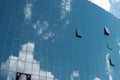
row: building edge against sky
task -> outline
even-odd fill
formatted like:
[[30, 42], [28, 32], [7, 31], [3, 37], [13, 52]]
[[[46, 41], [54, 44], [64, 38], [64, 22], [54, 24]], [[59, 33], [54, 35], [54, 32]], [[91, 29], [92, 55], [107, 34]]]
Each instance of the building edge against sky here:
[[[120, 21], [109, 13], [100, 8], [86, 0], [78, 0], [74, 1], [72, 0], [54, 1], [56, 0], [48, 1], [32, 0], [22, 1], [18, 1], [14, 0], [13, 2], [9, 0], [5, 1], [1, 0], [1, 4], [0, 9], [1, 12], [0, 17], [1, 24], [0, 25], [0, 50], [1, 54], [0, 59], [0, 79], [5, 80], [17, 80], [16, 76], [20, 77], [19, 75], [23, 74], [27, 76], [33, 80], [115, 80], [120, 80], [119, 65], [120, 67], [119, 59], [120, 55], [119, 54], [119, 49], [120, 45], [119, 40], [120, 39], [119, 34], [120, 34], [119, 29]], [[104, 27], [108, 28], [110, 32], [109, 36], [104, 36]], [[75, 32], [77, 28], [79, 34], [83, 34], [81, 39], [75, 37]], [[115, 65], [115, 67], [109, 66], [109, 55], [112, 61]], [[107, 50], [107, 43], [113, 49], [111, 50]], [[17, 72], [19, 72], [18, 74], [17, 76]]]

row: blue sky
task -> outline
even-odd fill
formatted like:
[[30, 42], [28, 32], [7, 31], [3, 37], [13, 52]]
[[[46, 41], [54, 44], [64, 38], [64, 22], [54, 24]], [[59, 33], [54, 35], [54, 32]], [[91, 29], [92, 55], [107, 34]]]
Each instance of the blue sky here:
[[[119, 29], [120, 29], [119, 25], [120, 25], [119, 17], [114, 17], [109, 11], [106, 11], [95, 5], [89, 1], [85, 0], [75, 0], [77, 1], [69, 0], [63, 0], [59, 1], [55, 0], [50, 0], [52, 1], [47, 0], [43, 1], [37, 0], [16, 1], [16, 0], [12, 1], [8, 0], [8, 1], [1, 0], [0, 11], [1, 11], [0, 18], [1, 23], [0, 26], [0, 50], [1, 54], [0, 59], [1, 68], [0, 79], [5, 80], [7, 79], [11, 80], [15, 78], [15, 72], [23, 72], [32, 74], [32, 79], [37, 80], [37, 78], [44, 80], [87, 80], [120, 80], [119, 74], [120, 76], [119, 70], [120, 62], [119, 64], [120, 55], [119, 46], [120, 40], [119, 33], [120, 35]], [[111, 56], [112, 60], [116, 67], [110, 67], [107, 62], [108, 58], [107, 56]], [[78, 29], [78, 33], [82, 34], [83, 38], [79, 39], [75, 37], [75, 30]], [[110, 36], [105, 36], [103, 30], [104, 32], [104, 27], [108, 28], [110, 32]], [[107, 49], [106, 42], [113, 50], [111, 51]], [[36, 68], [32, 68], [31, 65], [35, 67]]]
[[120, 15], [119, 17], [120, 12], [119, 10], [120, 8], [120, 7], [119, 3], [120, 5], [120, 0], [88, 0], [91, 2], [95, 4], [105, 10], [112, 14], [117, 18], [120, 19]]

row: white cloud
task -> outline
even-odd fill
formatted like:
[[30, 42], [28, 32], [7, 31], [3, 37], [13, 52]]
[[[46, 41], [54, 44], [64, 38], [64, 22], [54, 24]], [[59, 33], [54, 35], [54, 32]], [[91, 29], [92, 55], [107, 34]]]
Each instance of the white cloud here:
[[64, 19], [66, 15], [66, 13], [71, 11], [71, 4], [72, 0], [62, 0], [61, 7], [61, 19]]
[[112, 0], [111, 2], [111, 6], [110, 13], [111, 13], [119, 19], [120, 19], [120, 0]]
[[107, 54], [106, 55], [106, 60], [107, 68], [107, 72], [109, 79], [109, 80], [113, 80], [112, 75], [112, 70], [110, 66], [109, 60], [109, 56], [111, 55]]
[[109, 1], [116, 2], [120, 2], [120, 0], [111, 0]]
[[106, 10], [107, 11], [109, 11], [111, 6], [110, 2], [108, 1], [110, 0], [87, 0], [93, 3]]
[[100, 78], [96, 77], [92, 80], [102, 80]]
[[74, 80], [74, 78], [79, 77], [79, 71], [73, 70], [73, 73], [71, 75], [71, 80]]
[[97, 5], [107, 11], [112, 14], [119, 19], [120, 19], [120, 0], [87, 0]]
[[53, 31], [49, 29], [49, 23], [46, 21], [40, 22], [42, 21], [37, 21], [33, 26], [33, 27], [37, 32], [38, 35], [42, 37], [42, 39], [47, 40], [54, 37], [55, 36], [55, 32], [54, 34]]
[[[1, 64], [1, 70], [6, 70], [7, 72], [9, 68], [9, 71], [13, 71], [14, 72], [9, 72], [9, 74], [7, 78], [9, 78], [6, 80], [14, 80], [12, 79], [16, 80], [15, 79], [16, 72], [27, 73], [32, 75], [32, 80], [38, 80], [38, 76], [42, 76], [44, 77], [40, 77], [39, 80], [54, 80], [55, 76], [54, 78], [54, 75], [50, 72], [42, 70], [40, 66], [40, 62], [34, 59], [34, 54], [33, 56], [34, 48], [34, 43], [29, 43], [28, 41], [28, 43], [23, 45], [22, 48], [23, 49], [19, 51], [19, 56], [17, 57], [12, 55], [8, 57], [10, 58], [5, 62]], [[37, 76], [33, 76], [33, 74], [35, 75], [39, 75]], [[24, 57], [27, 56], [29, 57]], [[33, 61], [34, 63], [31, 62]], [[47, 79], [45, 78], [48, 77]]]

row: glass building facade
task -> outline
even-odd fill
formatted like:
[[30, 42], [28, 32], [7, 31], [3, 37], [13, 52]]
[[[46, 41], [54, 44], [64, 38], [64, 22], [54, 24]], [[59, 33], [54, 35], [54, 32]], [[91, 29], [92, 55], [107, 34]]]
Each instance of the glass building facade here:
[[[0, 0], [0, 80], [120, 80], [120, 64], [119, 62], [120, 58], [120, 31], [120, 20], [115, 17], [111, 14], [97, 6], [87, 0]], [[109, 32], [109, 36], [104, 34], [104, 27], [108, 27], [107, 28]], [[82, 36], [82, 38], [76, 37], [76, 29], [78, 34]], [[110, 65], [113, 64], [114, 66]]]

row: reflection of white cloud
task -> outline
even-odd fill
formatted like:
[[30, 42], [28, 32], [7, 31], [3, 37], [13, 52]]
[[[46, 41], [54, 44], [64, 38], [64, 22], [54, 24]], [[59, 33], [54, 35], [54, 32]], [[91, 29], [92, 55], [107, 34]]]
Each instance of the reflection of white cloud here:
[[38, 32], [36, 33], [42, 37], [42, 39], [47, 40], [54, 37], [56, 35], [52, 32], [54, 31], [49, 30], [49, 25], [47, 21], [42, 21], [44, 22], [38, 21], [37, 20], [36, 24], [33, 25], [33, 28]]
[[73, 73], [71, 75], [71, 80], [74, 80], [74, 78], [79, 77], [79, 71], [77, 71], [73, 70]]
[[109, 56], [111, 55], [107, 54], [106, 57], [107, 70], [107, 73], [109, 77], [109, 80], [113, 80], [112, 75], [112, 70], [110, 66], [109, 60]]
[[33, 25], [33, 28], [37, 30], [38, 35], [42, 35], [45, 30], [48, 29], [49, 25], [47, 21], [42, 21], [44, 22], [37, 21], [36, 24]]
[[69, 21], [70, 20], [66, 21], [66, 25], [67, 25], [71, 22]]
[[61, 9], [61, 19], [64, 19], [66, 15], [66, 13], [71, 11], [71, 4], [72, 0], [62, 0], [61, 7], [62, 11]]
[[26, 20], [31, 20], [32, 10], [32, 4], [31, 3], [27, 3], [24, 9], [25, 17]]
[[96, 77], [92, 80], [102, 80], [100, 78]]
[[[119, 39], [116, 39], [117, 44], [120, 48], [120, 43]], [[120, 54], [120, 49], [118, 52], [119, 56]]]
[[70, 22], [71, 21], [67, 20], [64, 25], [64, 28], [70, 24]]
[[32, 15], [32, 11], [33, 3], [38, 0], [26, 0], [26, 4], [24, 8], [24, 13], [26, 21], [27, 20], [31, 20]]
[[115, 16], [119, 19], [120, 19], [120, 0], [87, 0], [97, 5], [107, 11]]
[[120, 49], [118, 52], [119, 56], [120, 54]]
[[[7, 78], [9, 79], [7, 80], [13, 80], [13, 79], [15, 80], [15, 73], [18, 72], [32, 74], [32, 80], [50, 80], [54, 80], [54, 76], [51, 72], [45, 71], [40, 68], [40, 62], [34, 59], [33, 55], [34, 49], [34, 43], [26, 43], [28, 44], [24, 44], [22, 47], [22, 49], [23, 50], [19, 51], [19, 55], [18, 57], [14, 56], [10, 55], [12, 56], [9, 56], [9, 58], [6, 62], [1, 64], [1, 70], [7, 70], [8, 72], [8, 68], [10, 72], [11, 71], [10, 73], [9, 71], [9, 74]], [[41, 77], [38, 79], [38, 75], [39, 76], [43, 76]], [[36, 75], [37, 75], [37, 76], [33, 76], [33, 74]], [[47, 79], [45, 78], [48, 77]], [[32, 63], [33, 62], [35, 63]]]
[[47, 40], [50, 38], [54, 37], [56, 35], [51, 31], [49, 31], [49, 32], [43, 35], [42, 38], [42, 39]]
[[118, 38], [116, 41], [117, 41], [117, 44], [120, 48], [120, 43]]

